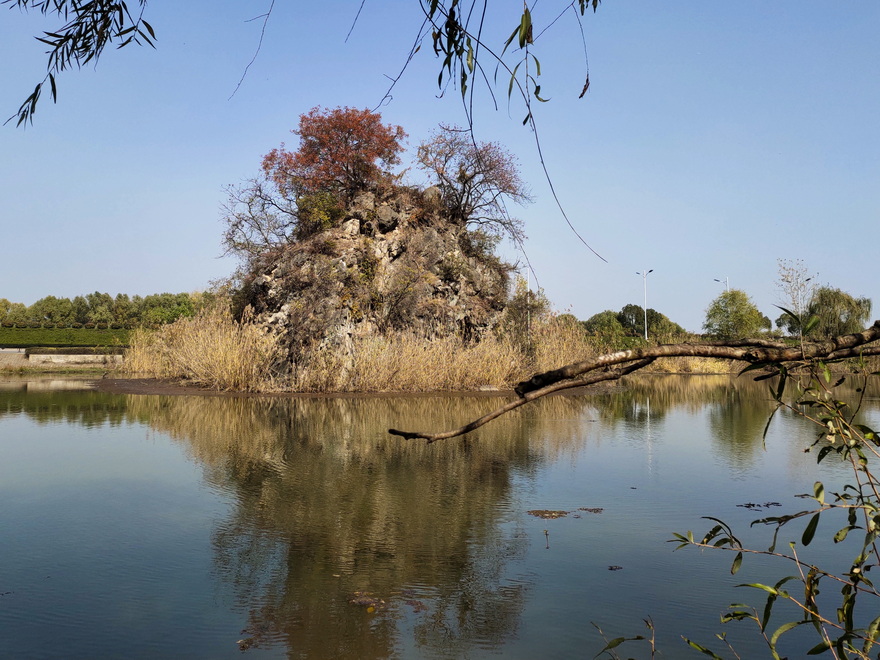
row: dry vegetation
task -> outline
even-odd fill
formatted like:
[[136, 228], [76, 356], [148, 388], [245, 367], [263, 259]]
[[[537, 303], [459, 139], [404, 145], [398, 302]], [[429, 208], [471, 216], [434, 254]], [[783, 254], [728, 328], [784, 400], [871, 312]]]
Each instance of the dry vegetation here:
[[268, 391], [273, 387], [273, 366], [278, 357], [277, 340], [246, 319], [236, 323], [227, 309], [218, 306], [201, 312], [192, 318], [184, 318], [155, 330], [140, 329], [133, 331], [124, 365], [125, 371], [132, 374], [157, 378], [180, 379], [196, 384], [223, 390], [250, 391]]
[[[254, 323], [235, 321], [228, 312], [217, 307], [158, 329], [134, 331], [123, 369], [131, 375], [180, 380], [221, 390], [264, 392], [285, 390], [303, 392], [413, 392], [505, 389], [533, 374], [601, 353], [577, 324], [559, 322], [554, 318], [533, 324], [527, 342], [491, 334], [478, 343], [467, 343], [457, 336], [429, 339], [408, 333], [353, 338], [350, 352], [316, 344], [306, 350], [289, 374], [279, 369], [283, 361], [277, 340]], [[652, 371], [668, 373], [727, 373], [732, 370], [729, 361], [682, 357], [660, 360]]]

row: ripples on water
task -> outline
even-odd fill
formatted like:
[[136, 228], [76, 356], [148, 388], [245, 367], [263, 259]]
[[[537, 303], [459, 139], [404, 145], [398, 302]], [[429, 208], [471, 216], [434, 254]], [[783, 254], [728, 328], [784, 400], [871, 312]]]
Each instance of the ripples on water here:
[[[388, 427], [428, 430], [454, 427], [497, 406], [498, 398], [441, 396], [308, 399], [114, 396], [88, 391], [53, 391], [23, 382], [0, 386], [0, 557], [0, 657], [238, 657], [243, 653], [265, 657], [593, 657], [604, 644], [591, 622], [597, 622], [610, 637], [644, 633], [642, 618], [652, 616], [668, 658], [683, 652], [680, 633], [711, 644], [723, 606], [750, 596], [732, 585], [780, 575], [748, 559], [736, 579], [729, 575], [730, 555], [687, 550], [671, 553], [671, 531], [705, 531], [704, 514], [734, 522], [746, 539], [765, 544], [766, 530], [748, 528], [748, 522], [767, 513], [736, 505], [780, 502], [786, 512], [806, 507], [792, 495], [809, 490], [817, 477], [833, 481], [844, 473], [831, 465], [821, 476], [811, 455], [802, 453], [813, 432], [793, 416], [777, 415], [763, 450], [761, 437], [771, 406], [765, 385], [723, 377], [640, 379], [614, 394], [553, 397], [515, 412], [465, 439], [422, 445], [386, 435]], [[744, 657], [763, 652], [749, 629], [727, 626]], [[526, 512], [539, 509], [568, 511], [568, 516], [544, 520]], [[625, 653], [646, 656], [635, 646]]]

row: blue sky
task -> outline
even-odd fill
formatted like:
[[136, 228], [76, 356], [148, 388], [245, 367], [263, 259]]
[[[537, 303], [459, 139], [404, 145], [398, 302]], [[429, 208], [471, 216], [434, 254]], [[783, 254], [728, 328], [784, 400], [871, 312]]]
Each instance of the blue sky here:
[[[555, 207], [535, 151], [533, 134], [521, 125], [523, 107], [506, 101], [506, 84], [499, 85], [497, 112], [484, 89], [477, 94], [477, 138], [501, 142], [517, 155], [537, 201], [516, 212], [526, 223], [527, 251], [541, 285], [557, 309], [583, 317], [643, 300], [643, 280], [636, 272], [648, 268], [648, 304], [691, 330], [700, 330], [707, 305], [724, 289], [718, 278], [746, 291], [767, 316], [778, 317], [777, 259], [802, 259], [819, 280], [880, 303], [880, 285], [872, 270], [880, 232], [880, 3], [864, 0], [838, 4], [825, 1], [663, 2], [607, 0], [584, 19], [591, 78], [590, 92], [578, 101], [584, 75], [579, 34], [572, 20], [561, 20], [535, 44], [543, 69], [542, 94], [552, 99], [535, 110], [549, 174], [574, 226], [609, 263], [597, 259], [578, 242]], [[261, 51], [236, 95], [230, 98], [259, 41], [260, 21], [247, 21], [267, 10], [269, 1], [167, 3], [153, 0], [145, 13], [158, 35], [157, 47], [108, 51], [97, 66], [59, 76], [59, 104], [44, 99], [30, 128], [0, 127], [0, 297], [29, 304], [46, 295], [72, 296], [97, 290], [135, 294], [197, 290], [230, 273], [236, 264], [220, 254], [222, 188], [256, 174], [262, 154], [287, 141], [299, 115], [315, 106], [376, 107], [402, 65], [421, 20], [415, 0], [368, 0], [349, 41], [344, 41], [361, 1], [277, 2]], [[464, 123], [460, 98], [454, 89], [438, 99], [438, 65], [427, 42], [382, 112], [384, 119], [407, 129], [411, 151], [439, 122]], [[0, 112], [11, 116], [45, 71], [44, 48], [32, 36], [57, 22], [3, 8], [0, 30]], [[517, 17], [503, 14], [490, 27], [497, 45], [509, 34]], [[562, 4], [543, 1], [534, 10], [537, 23]]]

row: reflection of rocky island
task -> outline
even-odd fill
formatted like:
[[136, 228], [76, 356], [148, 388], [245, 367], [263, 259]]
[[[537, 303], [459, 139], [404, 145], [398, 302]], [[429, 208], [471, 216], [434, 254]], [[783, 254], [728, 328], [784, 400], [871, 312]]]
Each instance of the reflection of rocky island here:
[[[171, 436], [204, 470], [206, 483], [231, 496], [231, 511], [213, 526], [215, 568], [219, 584], [229, 585], [248, 620], [241, 646], [285, 646], [290, 657], [466, 656], [478, 649], [499, 649], [520, 626], [530, 586], [529, 577], [517, 574], [517, 559], [524, 556], [529, 543], [521, 529], [532, 503], [513, 501], [515, 480], [535, 475], [542, 463], [606, 440], [614, 426], [625, 423], [642, 430], [648, 417], [659, 426], [673, 410], [708, 411], [709, 443], [721, 445], [732, 461], [747, 461], [761, 446], [761, 433], [772, 405], [766, 383], [726, 377], [650, 377], [629, 379], [623, 388], [588, 396], [552, 396], [502, 418], [469, 437], [427, 445], [387, 436], [388, 426], [436, 430], [456, 426], [499, 405], [498, 397], [463, 396], [287, 398], [111, 395], [92, 391], [39, 392], [22, 387], [0, 387], [0, 416], [24, 414], [39, 423], [66, 421], [89, 426], [138, 422]], [[876, 400], [880, 387], [872, 382], [867, 396]]]
[[476, 644], [494, 648], [517, 629], [528, 581], [505, 579], [511, 561], [523, 554], [527, 541], [517, 531], [522, 512], [511, 507], [512, 476], [533, 472], [545, 454], [577, 442], [579, 433], [560, 434], [553, 420], [577, 418], [590, 407], [586, 397], [557, 397], [497, 424], [469, 440], [435, 444], [405, 443], [387, 436], [386, 427], [402, 421], [429, 427], [449, 424], [490, 409], [498, 399], [474, 397], [255, 399], [203, 397], [130, 397], [129, 411], [184, 443], [188, 451], [205, 466], [207, 481], [236, 497], [232, 515], [217, 527], [214, 536], [218, 574], [233, 584], [240, 604], [248, 609], [250, 622], [242, 644], [285, 643], [293, 657], [336, 657], [345, 654], [382, 658], [397, 653], [402, 645], [418, 645], [422, 654], [464, 655]]

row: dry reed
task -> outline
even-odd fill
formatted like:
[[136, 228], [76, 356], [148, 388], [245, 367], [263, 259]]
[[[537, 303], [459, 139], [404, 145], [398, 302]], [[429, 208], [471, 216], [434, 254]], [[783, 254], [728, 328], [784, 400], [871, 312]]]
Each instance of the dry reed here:
[[369, 336], [354, 339], [350, 352], [344, 353], [332, 348], [313, 348], [307, 352], [294, 374], [291, 385], [295, 391], [316, 392], [324, 391], [375, 392], [404, 391], [415, 392], [508, 387], [516, 377], [522, 362], [521, 354], [509, 341], [489, 336], [478, 343], [467, 343], [457, 336], [429, 339], [407, 334], [400, 334], [391, 337]]
[[[488, 335], [478, 342], [467, 342], [457, 336], [428, 339], [407, 333], [353, 337], [345, 348], [316, 342], [305, 350], [282, 378], [273, 367], [281, 362], [277, 338], [247, 319], [237, 323], [225, 309], [217, 307], [155, 330], [136, 330], [131, 335], [131, 347], [126, 355], [124, 370], [130, 374], [187, 381], [216, 389], [261, 392], [285, 390], [303, 392], [426, 392], [509, 388], [534, 374], [600, 354], [594, 339], [585, 334], [579, 325], [554, 318], [532, 323], [527, 336], [517, 341], [507, 336]], [[727, 373], [731, 367], [724, 361], [695, 358], [673, 358], [657, 361], [650, 371], [684, 373]]]
[[125, 372], [148, 377], [179, 379], [216, 389], [242, 391], [264, 391], [270, 389], [273, 379], [272, 365], [278, 360], [277, 339], [246, 319], [236, 323], [227, 309], [218, 306], [204, 311], [191, 318], [184, 318], [155, 330], [138, 329], [132, 333], [124, 365]]

